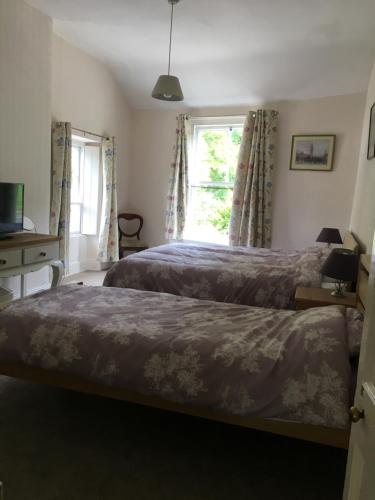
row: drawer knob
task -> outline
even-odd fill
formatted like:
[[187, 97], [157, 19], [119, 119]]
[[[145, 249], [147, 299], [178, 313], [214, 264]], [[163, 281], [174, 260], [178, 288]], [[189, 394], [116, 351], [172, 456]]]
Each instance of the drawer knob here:
[[6, 259], [0, 259], [0, 265], [4, 265], [8, 262], [7, 261]]
[[40, 256], [45, 257], [47, 255], [46, 252], [42, 251], [41, 253], [40, 251]]

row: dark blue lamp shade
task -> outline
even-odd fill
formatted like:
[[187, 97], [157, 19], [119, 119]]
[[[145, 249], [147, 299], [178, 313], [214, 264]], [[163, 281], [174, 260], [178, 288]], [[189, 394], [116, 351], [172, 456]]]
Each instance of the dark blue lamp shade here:
[[339, 230], [333, 227], [323, 227], [323, 228], [316, 239], [319, 243], [327, 243], [329, 244], [334, 243], [340, 245], [342, 245], [342, 241], [341, 237], [340, 232]]
[[342, 282], [351, 282], [356, 281], [358, 270], [358, 255], [349, 250], [340, 248], [334, 248], [321, 268], [321, 274]]

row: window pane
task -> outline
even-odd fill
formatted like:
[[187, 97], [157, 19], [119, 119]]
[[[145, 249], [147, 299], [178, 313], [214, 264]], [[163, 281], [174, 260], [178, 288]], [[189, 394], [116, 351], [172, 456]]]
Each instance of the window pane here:
[[80, 188], [80, 173], [81, 167], [80, 169], [81, 157], [81, 148], [78, 146], [72, 146], [72, 166], [71, 189], [71, 201], [74, 203], [78, 203], [81, 201]]
[[219, 188], [210, 188], [192, 187], [187, 225], [187, 229], [184, 237], [187, 239], [216, 243], [228, 244], [229, 240], [228, 235], [233, 193], [233, 189]]
[[70, 220], [70, 232], [73, 233], [80, 233], [81, 231], [81, 205], [79, 204], [71, 203]]
[[209, 127], [197, 126], [194, 138], [195, 142], [194, 146], [195, 154], [190, 177], [190, 195], [187, 222], [184, 238], [193, 240], [217, 243], [228, 244], [230, 240], [228, 236], [234, 183], [242, 134], [242, 127], [236, 126], [228, 126]]
[[226, 137], [226, 131], [224, 130], [204, 129], [199, 131], [197, 147], [197, 167], [196, 171], [197, 175], [197, 181], [205, 182], [217, 180], [226, 181], [226, 159], [225, 155]]
[[234, 181], [242, 133], [242, 128], [225, 127], [221, 129], [214, 128], [210, 129], [199, 129], [196, 137], [197, 141], [196, 145], [195, 168], [193, 169], [192, 182], [194, 184], [201, 182], [220, 182], [233, 183]]

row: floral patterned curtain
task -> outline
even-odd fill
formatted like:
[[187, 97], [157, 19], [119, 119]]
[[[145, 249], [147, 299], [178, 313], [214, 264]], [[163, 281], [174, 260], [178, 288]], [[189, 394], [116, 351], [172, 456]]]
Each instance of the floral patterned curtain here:
[[245, 122], [240, 151], [233, 196], [233, 200], [229, 232], [230, 244], [236, 246], [270, 247], [272, 232], [272, 182], [275, 165], [276, 141], [278, 112], [271, 110], [259, 110], [255, 113], [250, 112]]
[[71, 162], [71, 124], [66, 122], [56, 122], [52, 124], [51, 172], [51, 198], [50, 221], [50, 234], [60, 236], [60, 257], [66, 265], [68, 256], [69, 242], [70, 202]]
[[187, 210], [188, 186], [188, 132], [189, 128], [188, 121], [188, 116], [184, 114], [180, 114], [177, 119], [178, 122], [176, 130], [176, 143], [174, 147], [173, 158], [171, 165], [171, 173], [169, 183], [168, 204], [166, 214], [166, 239], [182, 239], [184, 229]]
[[119, 260], [118, 241], [117, 208], [117, 195], [116, 178], [115, 157], [114, 138], [105, 138], [102, 143], [102, 148], [103, 180], [104, 192], [103, 196], [101, 226], [99, 241], [99, 249], [98, 260], [101, 262], [113, 262]]

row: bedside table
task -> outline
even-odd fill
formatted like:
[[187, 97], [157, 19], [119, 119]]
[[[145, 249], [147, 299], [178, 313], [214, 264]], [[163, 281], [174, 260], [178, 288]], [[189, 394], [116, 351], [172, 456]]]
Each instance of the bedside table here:
[[309, 308], [333, 305], [343, 305], [347, 307], [356, 307], [356, 293], [345, 292], [345, 296], [341, 298], [336, 296], [331, 295], [332, 289], [317, 288], [301, 287], [297, 287], [295, 295], [295, 306], [296, 310], [304, 310]]

